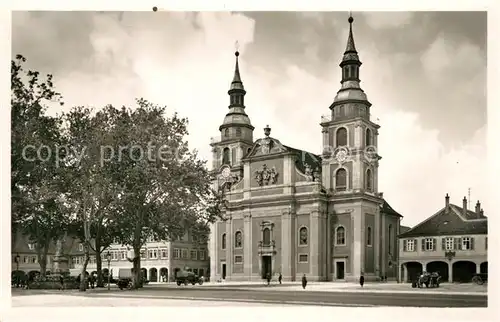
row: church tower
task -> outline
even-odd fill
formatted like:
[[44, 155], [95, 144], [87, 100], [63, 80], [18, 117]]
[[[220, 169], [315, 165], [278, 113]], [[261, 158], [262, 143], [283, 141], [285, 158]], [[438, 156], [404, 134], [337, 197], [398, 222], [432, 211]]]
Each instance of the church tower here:
[[228, 92], [230, 104], [229, 105], [229, 111], [226, 115], [222, 124], [219, 128], [221, 134], [219, 139], [213, 139], [211, 143], [213, 156], [212, 170], [220, 179], [221, 173], [225, 180], [219, 180], [215, 183], [216, 189], [221, 187], [223, 183], [237, 181], [243, 176], [243, 167], [241, 160], [248, 152], [253, 144], [253, 127], [248, 116], [245, 112], [244, 100], [246, 93], [241, 79], [239, 67], [239, 52], [236, 50], [235, 55], [236, 61], [234, 75]]
[[326, 162], [323, 166], [324, 182], [326, 187], [330, 192], [349, 193], [360, 193], [374, 195], [378, 194], [378, 162], [381, 158], [377, 152], [377, 139], [379, 126], [371, 121], [370, 114], [371, 104], [368, 100], [366, 95], [360, 86], [360, 68], [362, 64], [359, 58], [355, 46], [352, 28], [353, 18], [349, 17], [349, 32], [346, 49], [340, 64], [342, 71], [341, 87], [330, 106], [331, 118], [322, 124], [323, 142], [323, 155]]
[[371, 104], [360, 85], [360, 68], [362, 64], [355, 46], [352, 27], [354, 19], [349, 16], [349, 31], [346, 48], [340, 66], [342, 72], [341, 87], [330, 106], [331, 118], [322, 120], [323, 148], [322, 175], [323, 183], [329, 195], [328, 213], [331, 232], [331, 248], [333, 259], [333, 279], [344, 279], [356, 281], [362, 273], [366, 280], [372, 280], [381, 274], [380, 246], [381, 230], [381, 216], [380, 211], [383, 201], [378, 192], [378, 163], [381, 158], [377, 152], [377, 139], [379, 126], [372, 121], [370, 115]]

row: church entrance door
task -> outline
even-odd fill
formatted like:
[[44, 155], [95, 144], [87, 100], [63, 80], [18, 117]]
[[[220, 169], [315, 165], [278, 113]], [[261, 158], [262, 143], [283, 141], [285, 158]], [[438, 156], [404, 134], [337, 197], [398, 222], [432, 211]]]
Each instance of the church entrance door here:
[[336, 279], [343, 280], [345, 277], [345, 262], [343, 261], [337, 261], [336, 264]]
[[271, 256], [263, 256], [261, 257], [262, 263], [262, 278], [264, 279], [266, 278], [268, 274], [272, 276], [272, 260]]

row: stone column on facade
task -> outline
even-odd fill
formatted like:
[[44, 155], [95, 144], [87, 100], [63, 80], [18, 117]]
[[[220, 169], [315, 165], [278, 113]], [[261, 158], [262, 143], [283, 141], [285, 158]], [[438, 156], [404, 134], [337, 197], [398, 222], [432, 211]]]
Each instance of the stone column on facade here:
[[361, 207], [360, 220], [360, 235], [359, 233], [360, 239], [360, 246], [361, 244], [360, 251], [360, 266], [361, 270], [360, 273], [366, 274], [365, 269], [365, 265], [366, 239], [365, 222], [366, 216], [365, 211], [363, 207]]
[[381, 266], [381, 275], [384, 276], [386, 275], [386, 269], [387, 259], [386, 254], [387, 256], [386, 243], [386, 236], [385, 231], [386, 233], [385, 224], [385, 216], [381, 214], [381, 228], [380, 226], [381, 232], [381, 240], [380, 238], [381, 246], [381, 254], [380, 258]]
[[218, 269], [217, 268], [217, 264], [219, 261], [218, 240], [219, 236], [218, 229], [218, 222], [216, 222], [211, 225], [211, 232], [210, 241], [211, 249], [209, 250], [210, 262], [210, 279], [215, 281], [217, 273]]
[[252, 254], [252, 228], [251, 221], [252, 219], [250, 209], [244, 215], [244, 246], [243, 244], [244, 250], [244, 275], [251, 279], [252, 273], [252, 259], [253, 261]]
[[281, 264], [281, 272], [284, 280], [291, 280], [292, 272], [291, 273], [292, 265], [292, 260], [291, 262], [292, 254], [292, 247], [294, 247], [294, 243], [292, 243], [292, 238], [291, 211], [289, 210], [285, 210], [282, 215], [281, 222]]
[[234, 261], [233, 257], [234, 239], [232, 225], [233, 227], [232, 217], [230, 214], [229, 217], [226, 222], [226, 279], [229, 279], [233, 272], [233, 261]]
[[401, 281], [402, 283], [406, 283], [408, 279], [408, 271], [407, 266], [406, 264], [402, 264], [403, 270], [403, 276]]
[[476, 273], [479, 274], [481, 273], [480, 267], [480, 263], [476, 263]]
[[449, 261], [448, 266], [448, 280], [450, 283], [453, 282], [453, 262], [451, 261]]
[[318, 259], [319, 251], [319, 213], [317, 210], [311, 212], [310, 216], [309, 241], [310, 273], [312, 278], [317, 278], [319, 274], [319, 263]]
[[380, 252], [381, 243], [380, 234], [380, 209], [378, 206], [375, 212], [374, 234], [373, 246], [374, 248], [375, 274], [377, 278], [381, 275], [380, 270]]
[[353, 270], [351, 273], [354, 280], [358, 280], [358, 279], [363, 268], [362, 265], [362, 234], [361, 219], [362, 221], [361, 214], [361, 208], [359, 208], [352, 212], [351, 215], [353, 225], [352, 227], [353, 239], [352, 260], [353, 264], [352, 266]]
[[333, 214], [329, 213], [326, 213], [327, 218], [326, 221], [326, 254], [326, 266], [327, 280], [333, 280], [332, 277], [333, 253], [333, 246], [334, 242], [332, 238], [333, 234], [332, 233], [332, 218]]
[[293, 193], [292, 189], [293, 179], [293, 171], [295, 171], [295, 165], [293, 161], [291, 156], [288, 155], [284, 157], [283, 172], [284, 195], [289, 195]]
[[246, 162], [244, 165], [243, 170], [244, 175], [243, 176], [243, 198], [247, 200], [251, 198], [251, 191], [250, 193], [251, 187], [251, 181], [253, 178], [251, 175], [250, 163]]

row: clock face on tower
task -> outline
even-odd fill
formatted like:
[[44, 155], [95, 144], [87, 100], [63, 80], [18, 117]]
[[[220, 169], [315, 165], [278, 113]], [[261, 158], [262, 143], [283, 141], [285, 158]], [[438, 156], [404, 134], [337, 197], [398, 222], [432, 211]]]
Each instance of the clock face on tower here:
[[230, 171], [229, 167], [225, 167], [222, 171], [221, 173], [223, 178], [228, 178], [230, 175], [231, 174]]

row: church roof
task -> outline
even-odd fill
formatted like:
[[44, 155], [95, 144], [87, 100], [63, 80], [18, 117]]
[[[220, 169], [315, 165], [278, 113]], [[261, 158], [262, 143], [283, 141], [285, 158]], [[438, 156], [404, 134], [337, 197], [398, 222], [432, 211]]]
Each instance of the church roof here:
[[386, 214], [394, 215], [396, 216], [403, 217], [403, 216], [394, 210], [384, 198], [381, 207], [381, 212], [382, 212]]
[[468, 210], [464, 215], [463, 208], [453, 204], [449, 204], [449, 208], [445, 207], [440, 210], [435, 214], [409, 230], [399, 235], [400, 238], [429, 236], [454, 235], [487, 234], [487, 217], [482, 214], [476, 214], [475, 212]]

